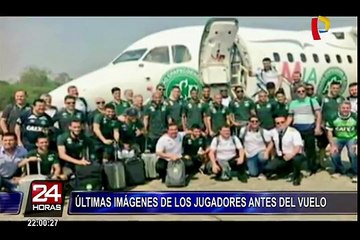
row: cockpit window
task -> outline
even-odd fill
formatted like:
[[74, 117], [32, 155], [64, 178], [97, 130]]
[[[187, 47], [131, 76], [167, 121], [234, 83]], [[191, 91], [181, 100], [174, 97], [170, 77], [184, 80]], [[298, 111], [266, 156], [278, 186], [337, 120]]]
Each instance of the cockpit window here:
[[187, 47], [183, 45], [173, 45], [172, 48], [172, 52], [173, 62], [176, 63], [180, 63], [187, 62], [191, 60], [191, 56], [189, 51]]
[[117, 59], [113, 61], [113, 64], [116, 64], [120, 62], [135, 61], [139, 60], [144, 54], [145, 53], [147, 49], [139, 49], [135, 50], [131, 50], [127, 51], [120, 55]]
[[169, 64], [170, 62], [169, 51], [168, 47], [164, 47], [157, 47], [149, 51], [149, 52], [145, 57], [143, 60], [148, 62], [152, 62], [165, 64]]

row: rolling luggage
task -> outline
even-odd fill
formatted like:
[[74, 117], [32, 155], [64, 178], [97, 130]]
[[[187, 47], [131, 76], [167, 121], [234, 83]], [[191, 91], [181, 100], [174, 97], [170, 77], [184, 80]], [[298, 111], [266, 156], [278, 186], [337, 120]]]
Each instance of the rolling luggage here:
[[18, 191], [22, 192], [23, 193], [23, 197], [22, 202], [21, 212], [24, 213], [26, 206], [27, 201], [29, 193], [30, 186], [32, 181], [37, 180], [45, 180], [49, 178], [45, 175], [41, 175], [41, 164], [39, 160], [37, 163], [37, 174], [30, 175], [30, 165], [28, 162], [26, 165], [26, 176], [21, 178], [19, 182]]
[[75, 190], [79, 190], [83, 191], [100, 190], [102, 189], [102, 165], [94, 159], [91, 158], [87, 150], [87, 160], [91, 162], [91, 164], [86, 166], [75, 165], [75, 177], [76, 175], [74, 191]]
[[120, 159], [118, 158], [119, 150], [117, 143], [114, 147], [115, 162], [109, 162], [104, 164], [104, 169], [107, 182], [107, 190], [119, 190], [125, 188], [126, 186], [125, 172], [124, 163], [121, 161], [117, 161]]
[[158, 174], [156, 170], [156, 164], [158, 160], [156, 154], [154, 153], [150, 153], [148, 149], [147, 151], [147, 139], [146, 137], [145, 144], [145, 153], [142, 154], [141, 157], [143, 159], [145, 167], [145, 175], [147, 179], [154, 179], [158, 177]]
[[182, 159], [180, 159], [176, 161], [169, 161], [167, 166], [167, 170], [166, 174], [165, 183], [167, 187], [183, 187], [186, 185], [186, 181], [185, 164]]
[[125, 168], [126, 182], [127, 186], [132, 186], [144, 184], [146, 180], [145, 173], [145, 168], [144, 163], [142, 159], [138, 157], [133, 157], [131, 158], [125, 159]]

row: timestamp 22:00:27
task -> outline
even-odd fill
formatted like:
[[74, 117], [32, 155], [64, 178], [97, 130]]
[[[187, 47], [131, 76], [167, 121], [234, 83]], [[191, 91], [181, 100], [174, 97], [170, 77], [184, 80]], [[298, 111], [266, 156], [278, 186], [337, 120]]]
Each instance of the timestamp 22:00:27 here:
[[56, 227], [58, 223], [59, 220], [57, 219], [48, 219], [40, 218], [38, 219], [34, 218], [31, 218], [27, 219], [27, 226], [30, 227]]

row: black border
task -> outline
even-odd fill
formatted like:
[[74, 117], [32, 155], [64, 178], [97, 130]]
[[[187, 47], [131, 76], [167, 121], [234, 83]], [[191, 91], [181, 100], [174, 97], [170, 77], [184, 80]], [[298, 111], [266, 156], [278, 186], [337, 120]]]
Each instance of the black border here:
[[27, 227], [27, 221], [22, 222], [0, 222], [0, 227], [12, 236], [18, 236], [18, 233], [24, 234], [29, 240], [33, 233], [35, 237], [54, 237], [58, 233], [62, 233], [58, 235], [67, 238], [80, 237], [84, 240], [84, 237], [95, 237], [98, 232], [100, 236], [113, 237], [126, 237], [145, 239], [154, 238], [158, 239], [165, 238], [168, 240], [174, 237], [180, 237], [184, 239], [191, 239], [195, 238], [204, 239], [213, 239], [217, 234], [220, 238], [249, 238], [258, 239], [263, 237], [270, 239], [280, 237], [294, 239], [298, 237], [312, 239], [316, 238], [323, 239], [330, 236], [335, 237], [334, 234], [341, 234], [340, 236], [345, 237], [341, 233], [350, 232], [357, 228], [357, 222], [338, 222], [334, 221], [326, 222], [314, 222], [310, 221], [296, 222], [275, 221], [267, 222], [263, 221], [249, 222], [237, 222], [233, 221], [227, 222], [210, 222], [208, 221], [198, 222], [117, 222], [94, 221], [88, 222], [81, 222], [67, 221], [59, 222], [57, 227]]
[[0, 8], [0, 15], [11, 16], [11, 15], [20, 16], [116, 16], [165, 16], [169, 17], [174, 16], [197, 16], [202, 15], [206, 17], [210, 17], [215, 16], [219, 17], [224, 16], [305, 16], [346, 16], [348, 15], [357, 16], [358, 14], [354, 7], [347, 7], [338, 2], [320, 2], [318, 7], [314, 1], [259, 1], [243, 1], [213, 2], [213, 4], [208, 4], [211, 2], [193, 2], [195, 1], [167, 2], [144, 1], [109, 2], [90, 1], [77, 4], [73, 1], [47, 2], [22, 1], [20, 5], [17, 1], [9, 1]]
[[[151, 238], [174, 238], [183, 236], [187, 239], [198, 238], [202, 239], [210, 237], [210, 239], [214, 238], [215, 234], [219, 233], [222, 238], [242, 238], [249, 234], [251, 238], [263, 238], [267, 239], [275, 237], [284, 237], [288, 238], [305, 237], [324, 239], [324, 238], [344, 231], [350, 233], [357, 228], [357, 222], [337, 222], [333, 221], [313, 222], [295, 222], [276, 221], [266, 222], [262, 221], [248, 222], [166, 222], [128, 222], [88, 221], [84, 222], [68, 221], [59, 221], [58, 227], [28, 227], [25, 219], [21, 222], [0, 222], [1, 235], [18, 236], [19, 232], [29, 239], [31, 235], [53, 237], [59, 232], [61, 238], [86, 237], [91, 236], [95, 237], [97, 232], [101, 236], [120, 238], [127, 236], [134, 238], [140, 238], [140, 234], [144, 234], [146, 239]], [[73, 1], [50, 2], [16, 1], [7, 1], [0, 9], [0, 16], [117, 16], [121, 15], [130, 17], [132, 13], [136, 16], [196, 16], [200, 14], [207, 17], [220, 16], [252, 16], [265, 17], [270, 15], [275, 16], [345, 16], [349, 14], [356, 17], [358, 13], [355, 7], [347, 7], [337, 2], [319, 2], [320, 6], [316, 7], [314, 1], [308, 3], [304, 1], [289, 1], [285, 2], [275, 1], [247, 1], [217, 2], [213, 5], [206, 3], [181, 1], [175, 2], [157, 3], [153, 1], [146, 1], [106, 2], [86, 2], [75, 5]], [[206, 8], [197, 5], [200, 4], [205, 4]], [[254, 226], [254, 231], [249, 227]], [[52, 235], [44, 235], [48, 232]], [[133, 225], [134, 230], [130, 229]]]

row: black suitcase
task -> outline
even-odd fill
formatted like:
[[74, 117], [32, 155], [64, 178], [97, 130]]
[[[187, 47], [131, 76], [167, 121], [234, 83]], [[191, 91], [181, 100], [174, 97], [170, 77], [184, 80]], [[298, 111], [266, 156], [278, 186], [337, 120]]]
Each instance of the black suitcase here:
[[90, 165], [84, 166], [80, 166], [78, 165], [74, 168], [76, 168], [76, 179], [75, 190], [89, 190], [87, 191], [96, 190], [101, 190], [102, 188], [102, 167], [100, 163], [96, 162], [92, 162]]
[[86, 154], [86, 159], [91, 162], [91, 164], [86, 166], [75, 165], [75, 174], [76, 178], [75, 179], [74, 189], [77, 190], [85, 191], [98, 190], [102, 190], [102, 183], [103, 181], [102, 176], [103, 168], [101, 164], [95, 159], [94, 155], [89, 153], [89, 149], [87, 149]]
[[127, 186], [132, 186], [144, 184], [146, 180], [145, 173], [145, 167], [144, 162], [141, 158], [137, 157], [132, 157], [134, 158], [129, 158], [124, 161], [125, 168], [126, 182]]

